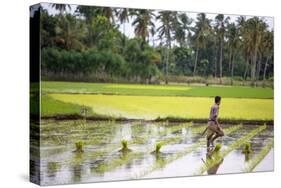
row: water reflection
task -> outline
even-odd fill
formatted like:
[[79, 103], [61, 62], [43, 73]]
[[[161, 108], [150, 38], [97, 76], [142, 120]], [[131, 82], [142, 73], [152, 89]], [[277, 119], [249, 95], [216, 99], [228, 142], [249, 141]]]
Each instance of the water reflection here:
[[[43, 184], [47, 185], [66, 183], [99, 181], [120, 180], [145, 177], [191, 176], [198, 167], [202, 166], [202, 159], [208, 160], [212, 160], [211, 156], [206, 155], [206, 143], [188, 153], [178, 157], [180, 153], [198, 143], [202, 139], [201, 130], [205, 125], [186, 126], [179, 123], [171, 123], [123, 122], [89, 122], [59, 121], [52, 122], [47, 122], [42, 126], [41, 131], [44, 136], [42, 143], [42, 150], [41, 171]], [[239, 148], [220, 160], [218, 163], [207, 171], [208, 174], [216, 174], [240, 172], [248, 161], [253, 155], [244, 155]], [[273, 137], [272, 128], [270, 128], [250, 140], [254, 154], [258, 153], [266, 142], [266, 140]], [[221, 140], [218, 141], [225, 147], [231, 143], [255, 128], [257, 126], [245, 126], [240, 131], [234, 132]], [[75, 142], [81, 141], [85, 142], [84, 153], [75, 153]], [[127, 140], [128, 146], [132, 152], [120, 152], [122, 147], [121, 140]], [[155, 149], [156, 144], [160, 141], [164, 143], [159, 154], [151, 154]], [[58, 135], [62, 135], [60, 143], [57, 139]]]

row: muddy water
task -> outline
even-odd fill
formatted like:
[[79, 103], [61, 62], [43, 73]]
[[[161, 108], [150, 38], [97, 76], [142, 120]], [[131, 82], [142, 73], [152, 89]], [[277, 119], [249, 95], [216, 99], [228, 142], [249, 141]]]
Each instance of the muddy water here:
[[[104, 122], [90, 121], [80, 121], [43, 121], [40, 131], [41, 137], [41, 148], [40, 177], [43, 185], [48, 185], [74, 183], [102, 181], [123, 180], [145, 178], [172, 177], [179, 176], [190, 176], [194, 175], [200, 166], [204, 165], [206, 158], [206, 148], [205, 143], [200, 144], [200, 140], [204, 139], [201, 134], [205, 127], [205, 125], [187, 123], [183, 124], [169, 123], [117, 122], [111, 121]], [[252, 144], [253, 154], [247, 157], [242, 152], [242, 147], [232, 151], [223, 159], [222, 163], [204, 174], [212, 174], [241, 173], [251, 159], [255, 157], [267, 142], [268, 140], [273, 138], [273, 127], [268, 125], [267, 129], [256, 135], [248, 141]], [[236, 131], [229, 134], [222, 139], [218, 140], [223, 146], [222, 150], [228, 147], [228, 145], [257, 127], [254, 125], [247, 125]], [[257, 166], [253, 171], [269, 171], [273, 170], [273, 148], [264, 159]], [[133, 151], [126, 153], [120, 152], [121, 147], [120, 140], [128, 140], [128, 147]], [[78, 141], [84, 141], [83, 153], [76, 152], [75, 143]], [[161, 154], [150, 153], [155, 150], [155, 145], [160, 142], [164, 145], [161, 148]], [[231, 126], [224, 125], [225, 130]]]

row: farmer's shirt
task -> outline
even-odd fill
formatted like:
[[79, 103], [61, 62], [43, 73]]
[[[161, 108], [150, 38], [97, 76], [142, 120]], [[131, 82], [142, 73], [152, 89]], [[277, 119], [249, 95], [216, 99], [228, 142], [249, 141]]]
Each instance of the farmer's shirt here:
[[219, 113], [219, 105], [215, 104], [211, 107], [209, 119], [209, 121], [216, 121]]

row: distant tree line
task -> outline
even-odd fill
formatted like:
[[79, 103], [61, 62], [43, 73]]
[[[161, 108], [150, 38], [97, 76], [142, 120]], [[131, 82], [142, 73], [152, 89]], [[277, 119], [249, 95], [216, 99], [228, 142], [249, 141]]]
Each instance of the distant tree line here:
[[[47, 10], [42, 8], [40, 16], [41, 22], [41, 44], [42, 54], [41, 59], [42, 73], [45, 79], [62, 78], [70, 80], [83, 80], [83, 78], [91, 78], [95, 81], [117, 81], [127, 80], [142, 83], [155, 83], [162, 80], [168, 83], [170, 76], [194, 76], [219, 78], [228, 77], [232, 80], [237, 78], [254, 82], [260, 80], [273, 79], [273, 31], [267, 24], [263, 18], [255, 17], [247, 18], [243, 16], [238, 17], [235, 21], [231, 22], [229, 17], [219, 13], [213, 20], [209, 19], [206, 14], [200, 12], [195, 20], [188, 17], [186, 13], [174, 11], [157, 11], [141, 9], [113, 8], [108, 7], [78, 6], [72, 15], [66, 10], [72, 7], [68, 5], [52, 4], [50, 6], [58, 10], [60, 14], [50, 14]], [[126, 24], [131, 24], [134, 29], [135, 37], [130, 39], [126, 34]]]

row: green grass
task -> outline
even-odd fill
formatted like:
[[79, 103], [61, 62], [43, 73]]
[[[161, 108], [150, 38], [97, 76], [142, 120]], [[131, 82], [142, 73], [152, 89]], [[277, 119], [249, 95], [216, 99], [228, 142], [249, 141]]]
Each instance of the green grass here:
[[259, 88], [236, 86], [207, 86], [209, 87], [201, 86], [173, 85], [151, 85], [129, 84], [121, 84], [89, 83], [67, 82], [50, 82], [45, 81], [41, 83], [42, 91], [50, 93], [82, 93], [101, 94], [124, 95], [151, 96], [178, 96], [201, 97], [213, 97], [219, 95], [225, 98], [273, 98], [273, 89], [269, 88]]
[[[81, 110], [83, 107], [83, 106], [76, 104], [65, 102], [59, 100], [55, 100], [55, 99], [46, 95], [42, 95], [41, 98], [41, 115], [44, 116], [62, 115], [73, 114], [77, 114], [81, 115]], [[92, 115], [92, 111], [90, 107], [88, 110], [88, 115]]]
[[[56, 105], [52, 105], [50, 97], [47, 101], [42, 100], [42, 115], [54, 114], [74, 113], [79, 111], [81, 106], [88, 106], [93, 113], [103, 116], [120, 117], [134, 119], [152, 119], [170, 117], [174, 117], [190, 119], [208, 119], [210, 107], [213, 103], [213, 99], [206, 97], [173, 97], [139, 96], [129, 96], [107, 95], [77, 94], [48, 94], [52, 99], [56, 101]], [[223, 119], [257, 120], [273, 120], [273, 99], [251, 99], [229, 98], [223, 98], [220, 110], [220, 118]], [[69, 105], [74, 105], [68, 108], [57, 105], [58, 100], [62, 105]]]

